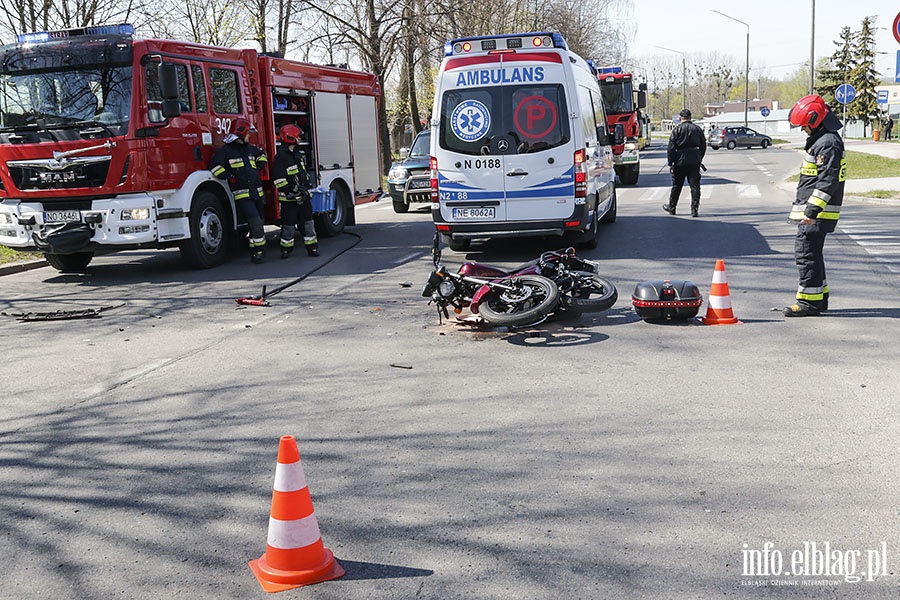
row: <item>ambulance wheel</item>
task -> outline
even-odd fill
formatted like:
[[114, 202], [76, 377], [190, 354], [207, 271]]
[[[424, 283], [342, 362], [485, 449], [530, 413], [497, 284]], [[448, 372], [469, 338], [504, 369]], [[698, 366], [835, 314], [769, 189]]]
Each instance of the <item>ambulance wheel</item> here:
[[92, 252], [80, 252], [68, 255], [52, 254], [44, 254], [44, 257], [47, 261], [49, 265], [63, 273], [79, 273], [84, 271], [94, 256]]
[[314, 218], [317, 234], [326, 237], [331, 237], [336, 236], [342, 233], [349, 219], [350, 212], [352, 209], [352, 200], [346, 189], [340, 185], [332, 185], [331, 189], [335, 191], [335, 209], [332, 211], [316, 214]]
[[183, 259], [191, 268], [200, 269], [206, 269], [215, 267], [224, 263], [227, 257], [231, 229], [225, 208], [217, 196], [211, 192], [205, 191], [199, 191], [195, 197], [190, 210], [189, 217], [190, 238], [181, 242], [179, 248]]
[[599, 221], [603, 224], [609, 224], [615, 222], [617, 217], [617, 191], [614, 186], [612, 194], [612, 199], [610, 208], [603, 216]]
[[453, 240], [452, 238], [448, 240], [448, 245], [451, 250], [457, 252], [466, 252], [470, 249], [471, 245], [471, 240]]
[[587, 249], [595, 249], [598, 244], [599, 222], [599, 217], [597, 213], [598, 206], [595, 206], [594, 214], [592, 216], [590, 226], [584, 233], [580, 235], [575, 244], [578, 248]]

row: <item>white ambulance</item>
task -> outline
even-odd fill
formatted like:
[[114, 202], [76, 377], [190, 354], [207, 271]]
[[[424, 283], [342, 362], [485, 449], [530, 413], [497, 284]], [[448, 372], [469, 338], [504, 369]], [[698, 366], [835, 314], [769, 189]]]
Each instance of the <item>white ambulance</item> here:
[[616, 188], [611, 144], [624, 133], [620, 125], [610, 136], [595, 67], [570, 51], [559, 33], [526, 33], [457, 39], [445, 44], [445, 57], [439, 70], [431, 129], [431, 192], [433, 221], [454, 251], [465, 251], [473, 240], [520, 236], [566, 236], [574, 244], [589, 248], [597, 247], [598, 222], [613, 222], [616, 217]]

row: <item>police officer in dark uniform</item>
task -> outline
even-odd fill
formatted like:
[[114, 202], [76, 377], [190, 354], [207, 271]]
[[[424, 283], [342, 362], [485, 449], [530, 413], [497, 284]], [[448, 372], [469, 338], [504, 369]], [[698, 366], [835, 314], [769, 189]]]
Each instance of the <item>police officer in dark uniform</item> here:
[[292, 124], [286, 124], [279, 131], [280, 144], [273, 162], [273, 180], [278, 193], [281, 212], [281, 224], [280, 245], [282, 258], [288, 258], [293, 251], [296, 225], [303, 222], [304, 232], [304, 245], [309, 256], [319, 256], [317, 237], [314, 225], [310, 195], [307, 189], [312, 186], [306, 166], [305, 155], [298, 145], [302, 134], [300, 128]]
[[686, 178], [687, 178], [691, 193], [691, 217], [699, 217], [701, 166], [706, 150], [706, 141], [702, 130], [691, 121], [692, 115], [691, 110], [685, 109], [680, 112], [681, 123], [673, 129], [669, 141], [667, 151], [667, 161], [672, 178], [672, 184], [669, 201], [662, 209], [673, 216]]
[[841, 210], [846, 177], [846, 161], [843, 140], [837, 132], [842, 128], [842, 124], [819, 95], [812, 94], [798, 100], [789, 113], [790, 125], [801, 127], [808, 137], [805, 146], [805, 155], [789, 220], [798, 224], [795, 246], [795, 258], [799, 273], [799, 285], [796, 295], [796, 303], [782, 310], [786, 317], [816, 316], [827, 309], [829, 292], [826, 277], [823, 250], [826, 234], [834, 231]]
[[225, 144], [213, 156], [210, 163], [210, 170], [214, 176], [227, 181], [231, 190], [241, 219], [249, 224], [249, 243], [252, 263], [260, 263], [264, 259], [266, 242], [264, 228], [265, 201], [260, 171], [267, 164], [267, 158], [263, 150], [249, 143], [249, 135], [257, 130], [246, 118], [236, 118], [233, 123], [231, 132], [224, 137]]

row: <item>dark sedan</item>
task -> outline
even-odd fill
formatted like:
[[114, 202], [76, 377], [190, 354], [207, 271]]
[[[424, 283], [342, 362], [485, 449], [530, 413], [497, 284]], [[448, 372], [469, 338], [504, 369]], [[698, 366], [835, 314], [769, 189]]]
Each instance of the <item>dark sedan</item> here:
[[755, 147], [768, 148], [772, 143], [771, 137], [746, 127], [735, 126], [735, 127], [714, 128], [710, 132], [708, 139], [708, 146], [716, 150], [722, 147], [732, 150], [739, 146], [748, 148]]

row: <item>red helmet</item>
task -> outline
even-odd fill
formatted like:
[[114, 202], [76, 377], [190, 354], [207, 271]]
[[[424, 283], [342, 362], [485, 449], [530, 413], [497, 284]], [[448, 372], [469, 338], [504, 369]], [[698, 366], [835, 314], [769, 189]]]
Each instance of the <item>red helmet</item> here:
[[808, 126], [812, 129], [816, 129], [824, 120], [828, 110], [827, 106], [823, 98], [816, 94], [812, 94], [804, 97], [797, 101], [790, 111], [788, 116], [790, 124], [794, 126]]
[[301, 134], [301, 130], [298, 126], [291, 124], [287, 124], [280, 129], [279, 134], [279, 139], [282, 143], [290, 145], [296, 144], [300, 140]]
[[232, 131], [231, 132], [241, 138], [244, 138], [248, 133], [257, 131], [256, 129], [249, 120], [242, 118], [238, 118], [233, 121]]

